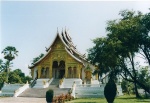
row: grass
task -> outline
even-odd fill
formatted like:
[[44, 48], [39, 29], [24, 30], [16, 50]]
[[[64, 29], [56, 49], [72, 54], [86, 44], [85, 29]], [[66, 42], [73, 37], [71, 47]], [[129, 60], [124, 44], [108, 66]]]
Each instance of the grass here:
[[[139, 99], [135, 98], [135, 95], [129, 95], [131, 96], [127, 95], [123, 95], [125, 96], [116, 97], [116, 100], [115, 98], [114, 103], [150, 103], [150, 99]], [[107, 103], [106, 99], [104, 98], [80, 98], [82, 99], [77, 99], [70, 101], [66, 102], [69, 103]]]

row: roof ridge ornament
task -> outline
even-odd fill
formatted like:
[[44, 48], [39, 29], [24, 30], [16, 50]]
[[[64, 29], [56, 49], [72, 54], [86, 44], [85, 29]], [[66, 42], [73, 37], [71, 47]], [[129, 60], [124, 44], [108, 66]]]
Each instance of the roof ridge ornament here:
[[59, 31], [57, 26], [57, 35], [59, 35]]
[[66, 29], [66, 25], [65, 28], [65, 34], [67, 32]]

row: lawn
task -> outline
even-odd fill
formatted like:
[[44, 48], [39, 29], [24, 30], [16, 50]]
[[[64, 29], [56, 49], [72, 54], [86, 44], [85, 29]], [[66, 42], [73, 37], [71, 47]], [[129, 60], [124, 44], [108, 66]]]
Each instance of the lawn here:
[[[121, 96], [116, 98], [114, 102], [115, 103], [150, 103], [150, 99], [136, 99], [134, 95], [128, 96], [130, 95], [124, 95], [126, 96]], [[69, 103], [107, 103], [106, 99], [104, 98], [84, 98], [80, 99], [76, 99], [71, 101], [66, 102]]]

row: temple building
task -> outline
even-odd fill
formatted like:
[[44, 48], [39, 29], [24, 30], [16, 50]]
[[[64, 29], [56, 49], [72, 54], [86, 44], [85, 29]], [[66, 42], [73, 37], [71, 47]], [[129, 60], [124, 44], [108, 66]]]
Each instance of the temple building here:
[[92, 79], [97, 81], [98, 77], [97, 75], [93, 76], [92, 73], [95, 69], [95, 66], [94, 66], [87, 61], [85, 54], [84, 55], [78, 52], [78, 51], [75, 45], [73, 44], [72, 39], [67, 31], [65, 30], [60, 33], [57, 31], [56, 37], [52, 43], [46, 50], [47, 53], [38, 61], [28, 68], [31, 69], [31, 74], [33, 79], [38, 78], [36, 79], [45, 78], [52, 78], [56, 79], [67, 78], [77, 78], [82, 80], [86, 80], [87, 83], [90, 83]]
[[[108, 75], [105, 75], [105, 76], [102, 84], [98, 79], [98, 75], [93, 75], [91, 74], [95, 71], [96, 67], [88, 62], [84, 54], [79, 53], [76, 47], [73, 43], [71, 38], [66, 30], [59, 33], [57, 30], [56, 36], [54, 40], [51, 45], [47, 48], [46, 49], [46, 54], [40, 59], [29, 67], [30, 70], [31, 68], [31, 73], [33, 80], [31, 80], [30, 84], [26, 83], [27, 84], [7, 84], [5, 83], [2, 89], [2, 93], [0, 93], [0, 96], [29, 97], [45, 98], [45, 95], [48, 89], [50, 89], [54, 90], [54, 96], [58, 96], [62, 94], [68, 94], [74, 97], [75, 98], [95, 98], [104, 97], [104, 89], [105, 85], [108, 81]], [[118, 96], [123, 95], [120, 83], [117, 87]]]

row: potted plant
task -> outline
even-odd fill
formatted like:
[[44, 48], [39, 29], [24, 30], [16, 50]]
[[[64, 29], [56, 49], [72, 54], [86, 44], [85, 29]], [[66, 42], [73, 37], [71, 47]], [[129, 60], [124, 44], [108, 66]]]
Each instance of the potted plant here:
[[113, 103], [114, 100], [117, 92], [117, 88], [115, 83], [113, 79], [109, 79], [109, 80], [104, 89], [104, 94], [106, 99], [108, 103]]
[[46, 99], [47, 103], [52, 103], [53, 99], [54, 91], [51, 89], [49, 89], [46, 93]]

